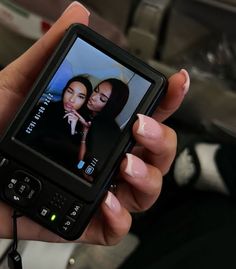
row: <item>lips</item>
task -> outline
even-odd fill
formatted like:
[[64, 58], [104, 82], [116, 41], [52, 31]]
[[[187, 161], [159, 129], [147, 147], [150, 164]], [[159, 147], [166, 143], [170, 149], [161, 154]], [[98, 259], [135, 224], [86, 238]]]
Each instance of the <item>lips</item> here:
[[72, 105], [69, 103], [65, 103], [64, 107], [65, 109], [70, 111], [74, 109], [73, 105]]

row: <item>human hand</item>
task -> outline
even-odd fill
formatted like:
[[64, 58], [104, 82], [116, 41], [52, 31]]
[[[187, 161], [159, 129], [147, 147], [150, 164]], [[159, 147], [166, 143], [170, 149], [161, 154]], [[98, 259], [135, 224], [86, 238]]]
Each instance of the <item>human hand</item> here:
[[70, 112], [67, 112], [63, 118], [65, 119], [66, 117], [68, 120], [68, 124], [70, 124], [71, 128], [71, 134], [74, 135], [75, 133], [76, 126], [78, 121], [82, 124], [83, 128], [83, 132], [88, 132], [89, 129], [91, 125], [91, 122], [87, 122], [76, 110], [74, 110]]
[[71, 134], [74, 135], [76, 131], [75, 131], [78, 120], [82, 125], [83, 127], [83, 132], [88, 132], [89, 129], [91, 125], [91, 122], [87, 122], [77, 111], [73, 110], [72, 112], [69, 112], [65, 114], [64, 119], [67, 118], [68, 122], [69, 125], [70, 123], [71, 129]]
[[[176, 136], [174, 131], [168, 127], [158, 122], [163, 120], [173, 113], [180, 105], [186, 92], [188, 82], [188, 77], [185, 72], [178, 72], [169, 79], [169, 85], [168, 92], [154, 115], [154, 119], [146, 116], [139, 115], [139, 119], [135, 123], [133, 127], [133, 134], [139, 145], [131, 154], [127, 154], [127, 158], [124, 159], [121, 164], [119, 184], [115, 195], [110, 192], [101, 204], [98, 214], [94, 216], [83, 234], [79, 240], [83, 242], [105, 244], [110, 245], [118, 242], [123, 236], [127, 234], [131, 224], [131, 217], [130, 212], [137, 212], [148, 209], [157, 199], [161, 189], [162, 177], [168, 170], [174, 158], [176, 149]], [[31, 48], [15, 61], [0, 72], [0, 95], [2, 102], [0, 109], [1, 114], [0, 129], [2, 131], [15, 113], [39, 73], [67, 28], [73, 23], [81, 23], [88, 24], [88, 15], [85, 9], [79, 5], [73, 4], [42, 38], [34, 44]], [[25, 217], [18, 218], [18, 230], [19, 238], [58, 242], [64, 240], [36, 223]], [[12, 237], [11, 221], [12, 209], [4, 203], [0, 202], [0, 238]]]
[[89, 129], [91, 124], [91, 122], [87, 122], [78, 112], [74, 110], [73, 112], [77, 117], [79, 122], [83, 125], [84, 129]]
[[69, 112], [65, 114], [63, 118], [63, 119], [67, 118], [67, 121], [71, 128], [71, 135], [74, 135], [76, 132], [76, 126], [78, 121], [78, 117], [75, 113], [71, 112]]

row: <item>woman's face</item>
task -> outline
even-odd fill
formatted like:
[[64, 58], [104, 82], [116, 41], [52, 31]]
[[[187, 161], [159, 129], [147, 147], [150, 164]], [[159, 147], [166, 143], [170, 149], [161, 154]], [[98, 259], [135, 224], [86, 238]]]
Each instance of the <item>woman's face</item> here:
[[112, 89], [112, 85], [108, 82], [103, 82], [97, 86], [94, 90], [88, 101], [87, 105], [88, 109], [94, 112], [100, 112], [104, 107], [108, 101], [111, 95]]
[[65, 91], [63, 98], [63, 105], [65, 110], [69, 112], [73, 111], [74, 110], [78, 110], [84, 103], [86, 99], [87, 94], [87, 90], [85, 86], [85, 85], [80, 82], [76, 81], [74, 81], [69, 85]]

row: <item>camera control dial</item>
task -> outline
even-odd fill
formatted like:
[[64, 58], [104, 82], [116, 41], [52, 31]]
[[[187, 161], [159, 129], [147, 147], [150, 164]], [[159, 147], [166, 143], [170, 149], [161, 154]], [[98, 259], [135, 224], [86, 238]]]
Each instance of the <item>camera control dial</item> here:
[[29, 206], [33, 199], [34, 200], [41, 189], [41, 184], [39, 180], [24, 171], [18, 170], [10, 177], [6, 183], [4, 191], [6, 198], [11, 201], [19, 205], [20, 206]]

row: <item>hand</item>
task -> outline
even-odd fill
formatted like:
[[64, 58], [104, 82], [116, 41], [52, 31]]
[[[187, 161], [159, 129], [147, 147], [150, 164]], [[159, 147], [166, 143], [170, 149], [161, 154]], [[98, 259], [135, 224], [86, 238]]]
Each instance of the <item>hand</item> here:
[[67, 112], [69, 113], [66, 113], [64, 117], [63, 118], [63, 119], [67, 118], [68, 124], [70, 125], [71, 129], [71, 135], [74, 135], [76, 132], [76, 127], [78, 120], [78, 115], [76, 115], [76, 114], [72, 112]]
[[84, 126], [82, 127], [89, 129], [91, 124], [91, 122], [87, 122], [78, 112], [74, 110], [73, 113], [78, 117], [78, 121]]
[[[162, 121], [170, 115], [178, 108], [182, 101], [187, 88], [187, 78], [185, 72], [180, 72], [169, 78], [169, 91], [154, 115], [154, 119], [140, 115], [133, 127], [133, 134], [140, 146], [134, 149], [133, 154], [128, 154], [121, 164], [120, 175], [120, 183], [117, 189], [116, 196], [109, 192], [101, 205], [99, 213], [93, 218], [80, 239], [80, 241], [92, 243], [106, 244], [110, 245], [118, 242], [123, 236], [127, 234], [131, 224], [131, 217], [130, 212], [137, 211], [137, 212], [148, 209], [157, 199], [161, 189], [162, 177], [168, 170], [174, 158], [176, 149], [176, 136], [173, 130], [157, 121]], [[80, 5], [73, 4], [41, 39], [34, 44], [31, 48], [15, 61], [0, 72], [0, 93], [1, 103], [0, 112], [1, 116], [0, 123], [0, 130], [4, 129], [23, 101], [26, 94], [62, 36], [67, 28], [73, 23], [81, 23], [88, 24], [88, 14], [84, 8]], [[51, 232], [25, 217], [18, 218], [18, 230], [19, 238], [58, 242], [63, 240], [59, 237]], [[11, 221], [12, 209], [4, 203], [0, 202], [0, 238], [12, 237]]]
[[85, 119], [76, 111], [74, 110], [71, 112], [66, 113], [64, 117], [62, 118], [68, 118], [68, 124], [72, 125], [71, 126], [71, 134], [74, 135], [75, 133], [76, 126], [78, 121], [83, 125], [83, 130], [84, 132], [88, 132], [89, 129], [91, 125], [91, 122], [86, 122]]
[[149, 209], [157, 199], [161, 190], [163, 176], [167, 173], [175, 157], [177, 144], [176, 134], [174, 130], [163, 124], [158, 122], [164, 121], [178, 109], [188, 91], [190, 82], [188, 73], [184, 69], [169, 78], [169, 84], [167, 94], [164, 98], [155, 112], [152, 118], [142, 115], [138, 115], [138, 119], [133, 126], [133, 135], [139, 145], [133, 149], [132, 154], [128, 154], [123, 160], [120, 167], [120, 175], [115, 195], [110, 191], [101, 206], [101, 215], [93, 219], [80, 239], [81, 241], [110, 245], [117, 243], [129, 230], [131, 223], [131, 217], [130, 212], [140, 212]]

